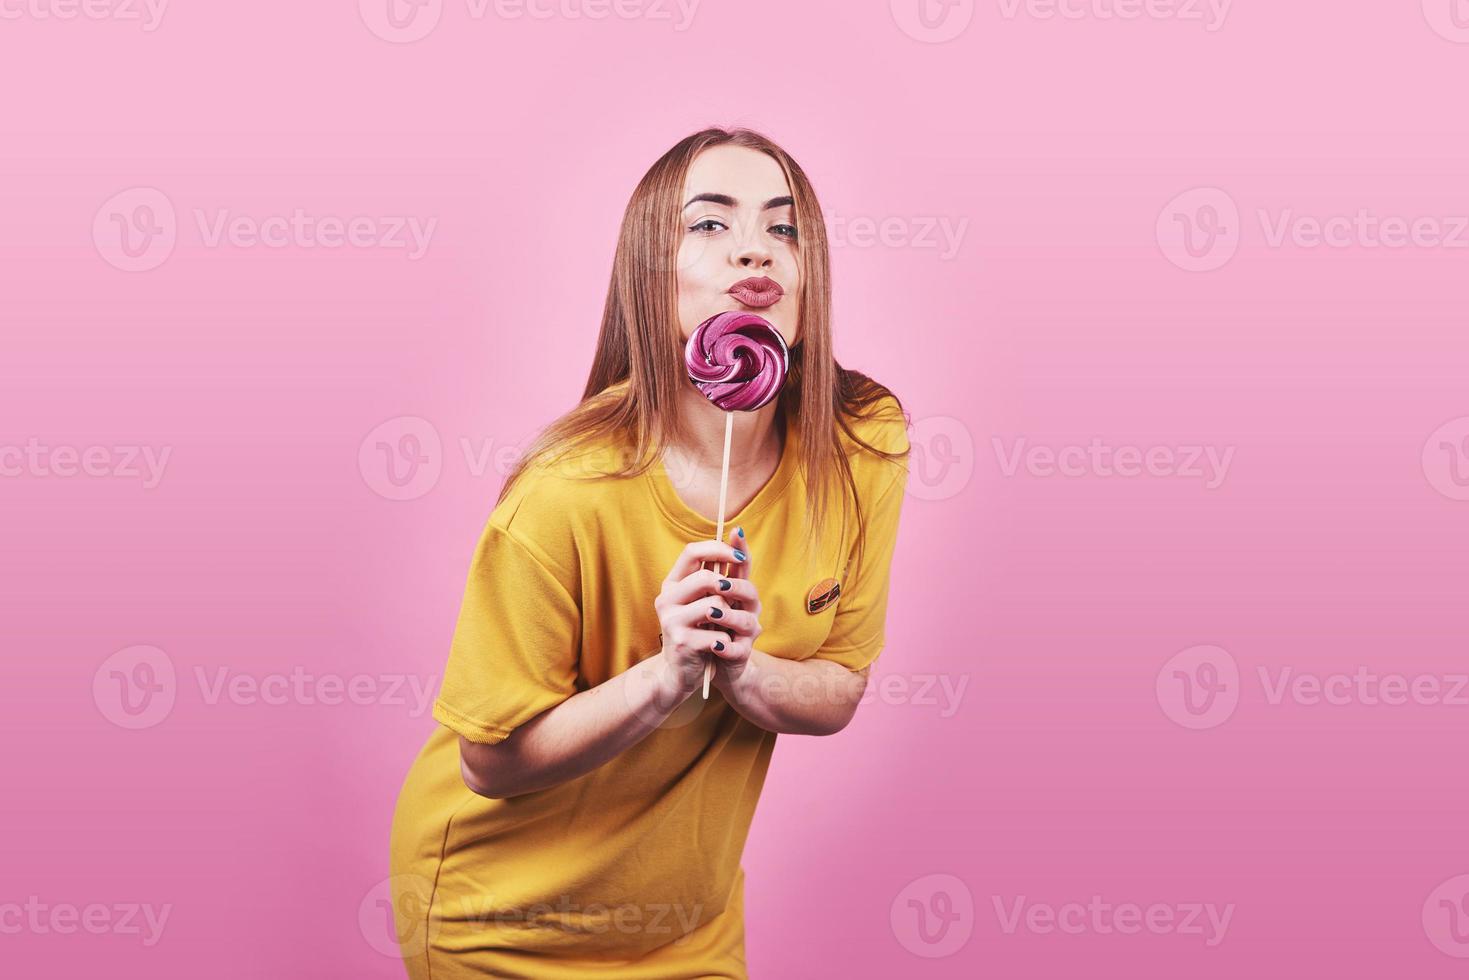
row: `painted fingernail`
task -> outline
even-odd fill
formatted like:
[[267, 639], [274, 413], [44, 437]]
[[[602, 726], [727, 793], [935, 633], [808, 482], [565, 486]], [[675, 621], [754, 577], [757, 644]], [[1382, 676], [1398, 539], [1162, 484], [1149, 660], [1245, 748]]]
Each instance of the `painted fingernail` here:
[[714, 644], [714, 649], [717, 651], [722, 651], [724, 648], [724, 644], [720, 641], [716, 640]]
[[744, 533], [742, 527], [737, 527], [737, 536], [744, 538]]
[[718, 608], [711, 608], [710, 612], [711, 618], [718, 619], [722, 618], [723, 614], [722, 610]]
[[719, 579], [719, 585], [720, 591], [728, 591], [732, 586], [731, 582], [726, 579]]
[[739, 562], [745, 562], [747, 556], [742, 551], [735, 549], [733, 552], [735, 560]]

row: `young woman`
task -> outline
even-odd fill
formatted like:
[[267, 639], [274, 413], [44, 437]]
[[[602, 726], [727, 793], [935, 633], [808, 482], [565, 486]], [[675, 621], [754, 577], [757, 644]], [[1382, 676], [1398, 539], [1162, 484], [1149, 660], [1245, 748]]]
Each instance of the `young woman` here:
[[[889, 572], [907, 475], [906, 414], [888, 389], [833, 360], [828, 255], [822, 212], [805, 174], [789, 155], [756, 132], [708, 129], [682, 140], [653, 165], [634, 191], [622, 224], [593, 367], [580, 405], [545, 430], [506, 482], [474, 554], [434, 716], [439, 723], [411, 768], [398, 800], [391, 841], [395, 925], [413, 980], [494, 976], [536, 978], [745, 978], [742, 851], [778, 733], [833, 735], [850, 721], [883, 643]], [[726, 415], [691, 383], [683, 365], [683, 345], [701, 321], [726, 310], [756, 311], [780, 332], [790, 351], [790, 369], [780, 397], [754, 412], [735, 412], [724, 541], [715, 540]], [[717, 666], [708, 701], [701, 692], [709, 659]]]

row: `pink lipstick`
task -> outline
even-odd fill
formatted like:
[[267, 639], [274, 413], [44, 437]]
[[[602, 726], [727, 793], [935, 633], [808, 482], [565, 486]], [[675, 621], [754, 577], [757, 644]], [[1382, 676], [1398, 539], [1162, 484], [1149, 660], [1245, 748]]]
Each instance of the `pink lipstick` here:
[[768, 308], [780, 300], [784, 294], [783, 288], [773, 280], [767, 277], [756, 277], [741, 280], [729, 288], [728, 293], [745, 306], [757, 309]]

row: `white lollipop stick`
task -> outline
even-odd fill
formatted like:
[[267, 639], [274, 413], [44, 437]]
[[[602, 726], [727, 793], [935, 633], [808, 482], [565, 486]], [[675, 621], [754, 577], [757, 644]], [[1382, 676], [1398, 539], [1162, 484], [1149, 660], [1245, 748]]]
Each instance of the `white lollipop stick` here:
[[[724, 539], [724, 519], [727, 495], [727, 484], [731, 445], [733, 413], [727, 411], [718, 511], [716, 539], [722, 543]], [[703, 679], [703, 698], [707, 700], [709, 696], [710, 686], [715, 667], [714, 660], [716, 655], [710, 652]], [[725, 571], [720, 571], [721, 576], [729, 574]], [[705, 563], [701, 561], [701, 570]]]

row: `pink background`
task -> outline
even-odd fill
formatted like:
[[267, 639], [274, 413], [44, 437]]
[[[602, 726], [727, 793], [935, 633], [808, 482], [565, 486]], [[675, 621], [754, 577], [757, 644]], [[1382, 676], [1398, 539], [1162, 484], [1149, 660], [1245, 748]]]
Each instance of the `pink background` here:
[[[0, 437], [5, 653], [0, 959], [14, 976], [400, 977], [379, 917], [392, 803], [432, 721], [411, 696], [441, 672], [470, 553], [512, 453], [578, 397], [588, 369], [620, 214], [637, 177], [675, 140], [708, 123], [759, 127], [802, 161], [833, 224], [838, 359], [889, 384], [913, 415], [914, 471], [894, 570], [887, 645], [858, 718], [837, 738], [782, 738], [745, 855], [752, 977], [1460, 977], [1469, 953], [1466, 722], [1464, 615], [1469, 537], [1469, 353], [1464, 310], [1466, 244], [1381, 247], [1354, 229], [1338, 248], [1270, 236], [1281, 216], [1431, 218], [1448, 237], [1469, 209], [1462, 99], [1469, 65], [1469, 10], [1442, 4], [1233, 3], [1221, 24], [1203, 3], [1176, 16], [1108, 17], [1120, 0], [1072, 0], [1065, 18], [1041, 3], [954, 4], [930, 32], [902, 0], [830, 7], [704, 0], [681, 26], [669, 6], [625, 0], [634, 17], [509, 17], [453, 0], [422, 8], [415, 42], [393, 36], [381, 1], [168, 6], [152, 31], [135, 19], [42, 17], [66, 0], [29, 0], [0, 23]], [[1166, 928], [1121, 935], [1089, 917], [1072, 933], [1007, 918], [1023, 902], [1233, 906], [1223, 937]], [[1028, 447], [1233, 448], [1219, 484], [1168, 469], [1130, 477], [1010, 461], [1018, 439]], [[1442, 684], [1441, 695], [1398, 705], [1271, 694], [1281, 670], [1324, 678], [1361, 669]], [[369, 221], [355, 246], [211, 241], [198, 224], [294, 213]], [[31, 899], [52, 909], [96, 907], [97, 935], [4, 912]], [[423, 255], [377, 244], [395, 215], [434, 225]], [[413, 448], [427, 460], [412, 481], [395, 486], [376, 443]], [[118, 446], [170, 452], [160, 481], [146, 488]], [[124, 921], [126, 905], [171, 907], [151, 945]], [[295, 673], [313, 681], [266, 704], [251, 692]], [[68, 475], [64, 445], [91, 454], [98, 476]], [[358, 703], [320, 704], [321, 684], [358, 685]], [[1184, 687], [1220, 671], [1212, 703]], [[17, 463], [30, 439], [51, 455]]]

